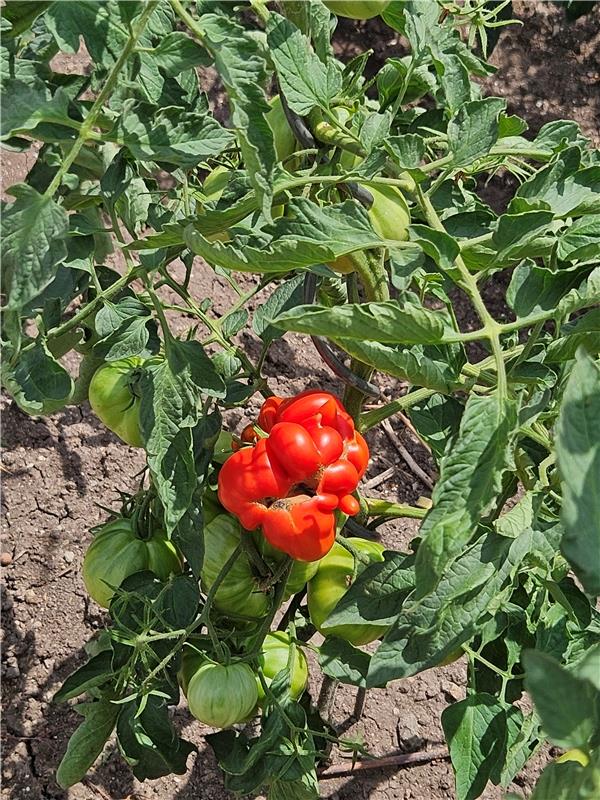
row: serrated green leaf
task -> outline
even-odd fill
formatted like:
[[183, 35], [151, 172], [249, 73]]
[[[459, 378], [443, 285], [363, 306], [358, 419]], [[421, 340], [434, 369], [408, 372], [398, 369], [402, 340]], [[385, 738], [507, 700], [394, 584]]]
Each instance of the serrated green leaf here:
[[68, 229], [68, 218], [65, 210], [50, 198], [44, 196], [25, 184], [20, 184], [11, 188], [11, 192], [16, 198], [15, 202], [5, 208], [2, 219], [2, 255], [3, 271], [2, 282], [3, 290], [8, 296], [7, 309], [18, 310], [32, 300], [50, 284], [60, 263], [64, 260], [67, 254], [65, 239]]
[[493, 262], [498, 266], [529, 255], [536, 257], [539, 251], [539, 246], [536, 251], [536, 237], [546, 232], [554, 216], [552, 211], [530, 211], [516, 214], [505, 213], [498, 217], [497, 224], [492, 236], [492, 245], [498, 250]]
[[304, 117], [316, 106], [328, 109], [330, 101], [340, 90], [342, 85], [341, 72], [332, 72], [307, 46], [307, 40], [300, 30], [291, 22], [275, 12], [271, 12], [267, 25], [267, 38], [270, 49], [270, 54], [276, 68], [279, 81], [290, 108]]
[[443, 342], [446, 331], [444, 320], [439, 314], [424, 307], [401, 304], [396, 301], [362, 303], [352, 303], [331, 308], [313, 305], [302, 305], [281, 314], [273, 320], [276, 325], [284, 329], [314, 335], [325, 336], [331, 339], [355, 339], [392, 344], [435, 344]]
[[366, 687], [366, 676], [368, 672], [370, 658], [369, 654], [338, 638], [333, 637], [326, 639], [319, 649], [319, 664], [324, 674], [333, 679], [344, 683], [362, 687]]
[[339, 256], [360, 250], [381, 245], [382, 239], [372, 230], [366, 210], [354, 200], [321, 208], [310, 200], [295, 197], [288, 205], [288, 216], [278, 219], [269, 231], [273, 238], [268, 244], [257, 235], [235, 238], [230, 245], [209, 240], [201, 234], [198, 226], [190, 225], [185, 229], [185, 239], [189, 248], [212, 264], [239, 271], [267, 272], [278, 272], [330, 262]]
[[469, 166], [478, 159], [486, 155], [497, 141], [499, 130], [498, 120], [499, 114], [506, 108], [506, 101], [498, 98], [486, 98], [482, 100], [476, 100], [463, 105], [448, 124], [448, 137], [449, 145], [453, 158], [452, 166], [456, 168]]
[[556, 307], [561, 299], [572, 289], [581, 283], [581, 278], [575, 271], [556, 271], [536, 264], [533, 260], [528, 258], [514, 268], [506, 295], [507, 302], [519, 318], [523, 318], [540, 311], [550, 311]]
[[304, 275], [300, 274], [279, 285], [263, 304], [259, 305], [254, 314], [252, 322], [253, 331], [263, 340], [265, 345], [282, 336], [282, 329], [271, 323], [271, 320], [283, 312], [293, 309], [302, 303], [304, 293], [303, 289]]
[[525, 684], [540, 717], [543, 729], [551, 741], [556, 745], [567, 748], [585, 748], [593, 735], [598, 731], [600, 723], [600, 692], [588, 681], [577, 677], [565, 669], [554, 659], [545, 653], [529, 650], [524, 653], [522, 658], [526, 673]]
[[82, 666], [70, 675], [53, 697], [53, 702], [60, 703], [65, 702], [105, 683], [113, 676], [112, 662], [113, 656], [112, 648], [100, 652], [94, 656]]
[[273, 193], [273, 177], [276, 158], [272, 132], [265, 115], [270, 109], [264, 94], [263, 87], [267, 79], [266, 65], [257, 43], [245, 30], [231, 19], [213, 14], [202, 15], [203, 43], [213, 55], [216, 68], [227, 92], [231, 106], [231, 122], [238, 139], [249, 178], [256, 192], [262, 212], [269, 220]]
[[162, 68], [168, 75], [177, 75], [183, 71], [196, 66], [208, 66], [212, 60], [206, 50], [184, 32], [180, 31], [174, 31], [163, 38], [154, 50], [153, 55], [156, 65]]
[[586, 260], [592, 260], [600, 258], [600, 214], [581, 217], [577, 220], [559, 236], [557, 254], [558, 258], [565, 261]]
[[72, 378], [65, 368], [54, 358], [43, 341], [37, 339], [31, 348], [22, 351], [13, 366], [6, 357], [2, 369], [2, 383], [22, 410], [31, 415], [52, 413], [61, 408], [68, 402], [73, 392], [74, 386]]
[[492, 772], [505, 751], [507, 732], [505, 712], [499, 700], [490, 694], [477, 693], [444, 709], [441, 719], [445, 736], [449, 746], [451, 758], [456, 780], [456, 800], [474, 800], [481, 795]]
[[336, 342], [345, 352], [363, 362], [381, 371], [407, 381], [412, 384], [449, 394], [459, 377], [460, 370], [448, 363], [447, 355], [442, 348], [413, 346], [410, 349], [402, 346], [392, 346], [374, 342], [340, 338]]
[[557, 427], [556, 449], [563, 494], [561, 518], [565, 529], [562, 545], [563, 552], [588, 592], [594, 595], [600, 595], [600, 363], [580, 349], [577, 354], [576, 362], [566, 387]]
[[198, 111], [187, 111], [183, 108], [171, 107], [159, 109], [148, 103], [136, 101], [127, 101], [110, 135], [112, 139], [128, 148], [134, 157], [143, 161], [158, 161], [189, 169], [210, 157], [218, 155], [232, 144], [234, 137], [231, 132], [222, 127], [209, 113], [206, 107]]
[[453, 447], [441, 461], [440, 477], [432, 495], [433, 507], [421, 526], [420, 534], [422, 538], [416, 561], [417, 595], [422, 598], [432, 591], [447, 567], [473, 535], [481, 520], [491, 509], [502, 487], [502, 477], [511, 460], [511, 444], [517, 424], [517, 408], [515, 402], [492, 395], [484, 398], [472, 395], [467, 402], [458, 437]]
[[79, 704], [75, 709], [85, 718], [69, 739], [67, 750], [61, 761], [56, 774], [56, 779], [59, 785], [65, 789], [77, 783], [81, 780], [100, 754], [113, 730], [121, 707], [106, 700], [101, 700], [95, 702]]

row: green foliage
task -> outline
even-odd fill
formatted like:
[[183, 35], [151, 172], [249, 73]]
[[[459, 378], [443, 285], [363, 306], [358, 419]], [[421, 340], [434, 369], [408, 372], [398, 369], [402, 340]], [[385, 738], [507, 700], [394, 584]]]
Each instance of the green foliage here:
[[[324, 676], [365, 689], [379, 687], [464, 656], [468, 696], [441, 715], [461, 800], [480, 797], [489, 781], [506, 788], [544, 741], [582, 751], [581, 760], [549, 764], [533, 793], [535, 800], [593, 797], [600, 793], [600, 699], [596, 597], [600, 591], [600, 157], [574, 121], [555, 120], [533, 134], [484, 84], [494, 69], [484, 59], [499, 28], [510, 23], [508, 3], [390, 1], [379, 19], [408, 41], [411, 53], [388, 59], [374, 75], [367, 52], [343, 64], [332, 45], [336, 19], [321, 1], [266, 3], [78, 1], [7, 3], [2, 10], [2, 146], [23, 152], [36, 143], [36, 161], [2, 212], [4, 387], [24, 412], [39, 416], [85, 400], [94, 369], [106, 363], [139, 356], [145, 364], [127, 390], [138, 404], [147, 463], [139, 493], [121, 509], [144, 539], [165, 530], [185, 558], [184, 574], [162, 581], [148, 571], [126, 577], [111, 602], [107, 629], [88, 646], [89, 659], [70, 676], [55, 697], [59, 703], [86, 696], [75, 708], [82, 715], [56, 775], [63, 788], [82, 780], [115, 730], [121, 753], [139, 780], [185, 771], [192, 746], [173, 729], [169, 708], [179, 702], [178, 672], [184, 647], [213, 662], [248, 662], [261, 680], [258, 654], [283, 600], [290, 564], [263, 556], [219, 505], [214, 492], [219, 465], [237, 443], [230, 435], [213, 458], [225, 411], [271, 393], [263, 368], [273, 342], [291, 331], [313, 336], [323, 356], [326, 341], [347, 357], [349, 369], [327, 357], [345, 387], [345, 403], [363, 432], [401, 411], [430, 448], [439, 473], [429, 510], [363, 497], [361, 523], [372, 533], [382, 521], [425, 517], [408, 553], [391, 551], [359, 573], [329, 617], [326, 625], [376, 625], [388, 630], [369, 652], [331, 636], [316, 650]], [[291, 699], [289, 663], [266, 689], [255, 736], [228, 729], [208, 736], [231, 792], [307, 800], [318, 797], [317, 768], [333, 741], [357, 756], [366, 746], [339, 738], [305, 696]], [[195, 297], [191, 288], [198, 257], [236, 292], [236, 302], [219, 317], [210, 297]], [[300, 648], [314, 632], [300, 591], [282, 619]], [[408, 389], [363, 411], [374, 370], [401, 379]], [[384, 191], [403, 193], [382, 237], [370, 222], [370, 201]], [[512, 174], [517, 187], [500, 209], [490, 207], [486, 186], [500, 172]], [[78, 75], [56, 72], [54, 55], [78, 52], [83, 39], [91, 67]], [[287, 150], [279, 153], [268, 118], [270, 94], [279, 93]], [[213, 69], [225, 96], [217, 111], [203, 90], [205, 68]], [[340, 278], [327, 265], [351, 254], [355, 271]], [[490, 287], [508, 286], [498, 308], [489, 304]], [[218, 193], [203, 183], [216, 170], [225, 177]], [[191, 321], [186, 331], [172, 324], [173, 307]], [[250, 289], [237, 283], [236, 272], [258, 274]], [[527, 690], [535, 709], [525, 716], [517, 702]], [[259, 340], [259, 350], [241, 345], [250, 330]], [[464, 324], [467, 299], [473, 313]]]

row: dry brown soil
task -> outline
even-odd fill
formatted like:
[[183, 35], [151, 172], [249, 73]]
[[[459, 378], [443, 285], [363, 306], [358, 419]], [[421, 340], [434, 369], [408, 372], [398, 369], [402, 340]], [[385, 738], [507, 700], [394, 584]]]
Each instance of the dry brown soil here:
[[[198, 754], [189, 758], [189, 774], [141, 784], [134, 780], [111, 744], [85, 783], [63, 792], [53, 780], [56, 768], [78, 716], [67, 707], [53, 705], [50, 698], [65, 677], [83, 661], [82, 644], [103, 625], [104, 615], [85, 595], [80, 575], [81, 560], [91, 537], [89, 529], [105, 516], [97, 504], [117, 502], [116, 489], [132, 490], [143, 459], [140, 452], [122, 445], [94, 416], [87, 405], [63, 411], [41, 420], [24, 416], [7, 398], [3, 398], [4, 495], [2, 508], [4, 533], [2, 549], [13, 561], [2, 569], [3, 647], [2, 651], [4, 764], [2, 798], [18, 800], [94, 800], [98, 799], [223, 800], [228, 797], [211, 753], [202, 740], [206, 729], [180, 707], [175, 718], [184, 734], [198, 745]], [[575, 23], [566, 23], [562, 10], [552, 3], [516, 2], [514, 11], [524, 26], [505, 29], [491, 60], [499, 69], [489, 83], [489, 92], [506, 96], [511, 111], [527, 118], [534, 133], [547, 120], [574, 117], [588, 135], [598, 138], [600, 5]], [[363, 718], [350, 732], [361, 734], [374, 754], [432, 748], [442, 742], [439, 714], [448, 703], [464, 697], [464, 665], [459, 662], [369, 693]], [[454, 796], [452, 771], [448, 761], [440, 761], [404, 769], [393, 768], [322, 782], [322, 796], [334, 800], [448, 800]], [[311, 386], [340, 390], [306, 337], [288, 337], [275, 344], [264, 368], [274, 391], [286, 395]], [[384, 497], [412, 503], [427, 490], [406, 466], [382, 434], [372, 434], [370, 442], [374, 456], [369, 479], [393, 465], [396, 475], [371, 491]], [[380, 28], [343, 25], [341, 50], [369, 44], [387, 55], [400, 51], [398, 41], [381, 41]], [[213, 297], [217, 313], [225, 310], [230, 299], [225, 284], [205, 266], [198, 264], [191, 285], [196, 298]], [[32, 154], [4, 154], [1, 179], [4, 188], [22, 179], [33, 158]], [[393, 547], [405, 543], [417, 530], [412, 521], [401, 521], [385, 530], [385, 542]], [[341, 687], [333, 710], [339, 724], [353, 711], [354, 689]], [[511, 788], [527, 792], [548, 757], [547, 753], [534, 760]], [[425, 451], [398, 422], [396, 432], [425, 470], [432, 470]], [[500, 800], [501, 791], [490, 786], [482, 796], [487, 800]], [[229, 414], [231, 426], [241, 423], [240, 412]], [[248, 335], [243, 343], [256, 353], [256, 342]], [[189, 322], [181, 318], [173, 321], [181, 331]], [[397, 387], [386, 382], [383, 390], [390, 395]], [[493, 291], [488, 300], [495, 307]], [[63, 66], [73, 68], [68, 58]]]

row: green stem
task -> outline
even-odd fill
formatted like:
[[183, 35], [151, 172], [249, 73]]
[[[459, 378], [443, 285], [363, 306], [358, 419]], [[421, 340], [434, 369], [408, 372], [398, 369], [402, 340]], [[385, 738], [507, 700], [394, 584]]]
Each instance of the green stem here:
[[367, 513], [369, 517], [383, 516], [391, 518], [410, 518], [423, 519], [429, 511], [426, 509], [408, 505], [391, 502], [377, 498], [364, 497], [363, 499], [367, 505]]
[[[56, 328], [50, 330], [47, 335], [49, 339], [55, 339], [60, 337], [69, 331], [75, 328], [84, 320], [93, 313], [104, 300], [111, 297], [122, 289], [143, 273], [144, 268], [140, 266], [134, 266], [122, 277], [106, 289], [97, 295], [76, 314], [64, 323]], [[26, 345], [21, 352], [31, 348], [35, 345], [35, 340]]]
[[72, 147], [59, 168], [56, 174], [44, 193], [44, 197], [52, 197], [61, 184], [63, 178], [68, 172], [78, 155], [85, 142], [89, 138], [96, 120], [117, 82], [120, 73], [128, 58], [135, 48], [138, 40], [142, 33], [149, 18], [158, 4], [158, 0], [150, 0], [145, 7], [136, 24], [131, 30], [130, 36], [108, 77], [106, 82], [97, 97], [85, 119], [80, 127], [78, 135]]
[[[502, 327], [491, 315], [487, 309], [479, 292], [476, 280], [469, 271], [460, 254], [456, 259], [455, 263], [460, 274], [460, 283], [469, 296], [473, 305], [481, 320], [486, 334], [486, 338], [490, 341], [496, 364], [498, 380], [498, 393], [501, 398], [506, 398], [508, 394], [508, 387], [500, 337]], [[430, 225], [435, 229], [445, 233], [445, 229], [429, 197], [417, 186], [416, 195]]]
[[177, 642], [173, 646], [170, 651], [146, 677], [140, 687], [139, 694], [143, 694], [145, 690], [150, 686], [153, 680], [169, 663], [174, 656], [183, 646], [190, 635], [202, 625], [209, 618], [210, 610], [217, 592], [222, 582], [241, 553], [242, 551], [241, 541], [221, 568], [207, 594], [205, 604], [201, 613], [194, 621], [187, 626]]
[[265, 398], [272, 395], [259, 371], [241, 349], [233, 345], [223, 336], [220, 325], [217, 321], [211, 319], [196, 303], [187, 290], [182, 287], [175, 281], [171, 277], [165, 270], [161, 271], [162, 278], [162, 282], [167, 285], [184, 300], [188, 303], [193, 314], [199, 318], [202, 322], [211, 332], [213, 339], [217, 342], [227, 351], [238, 358], [249, 373], [256, 378], [259, 384], [258, 389]]
[[[364, 432], [397, 413], [401, 412], [410, 407], [428, 399], [439, 391], [423, 387], [362, 414], [360, 418], [358, 429]], [[462, 375], [475, 379], [479, 378], [486, 379], [486, 371], [495, 365], [496, 361], [494, 356], [490, 356], [476, 364], [466, 363], [461, 371]], [[508, 360], [519, 354], [523, 349], [524, 345], [519, 345], [502, 353], [503, 361]]]
[[[388, 277], [384, 262], [384, 250], [378, 252], [366, 251], [366, 260], [362, 264], [360, 260], [356, 261], [357, 268], [356, 270], [363, 287], [367, 301], [387, 301], [390, 296], [389, 292]], [[344, 395], [344, 405], [357, 424], [359, 419], [366, 396], [362, 391], [352, 386], [347, 386]], [[372, 367], [352, 358], [351, 369], [362, 378], [368, 380], [374, 371]]]
[[436, 390], [425, 388], [420, 388], [415, 391], [400, 397], [370, 411], [361, 414], [359, 424], [359, 429], [364, 432], [372, 428], [391, 416], [428, 399], [438, 392]]

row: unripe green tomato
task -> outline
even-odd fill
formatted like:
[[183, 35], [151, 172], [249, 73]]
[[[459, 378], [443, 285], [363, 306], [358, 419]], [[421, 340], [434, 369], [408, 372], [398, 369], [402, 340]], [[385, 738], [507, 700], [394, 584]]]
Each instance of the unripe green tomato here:
[[129, 576], [139, 571], [150, 570], [162, 580], [167, 580], [170, 574], [182, 572], [181, 559], [175, 547], [163, 531], [156, 531], [148, 540], [137, 537], [131, 519], [119, 518], [108, 523], [96, 534], [85, 555], [82, 570], [82, 575], [86, 589], [91, 598], [104, 608], [108, 608], [114, 593], [111, 586], [118, 587]]
[[[285, 669], [288, 663], [291, 641], [288, 634], [281, 631], [267, 633], [259, 657], [259, 663], [262, 669], [263, 675], [268, 686], [279, 672]], [[296, 647], [290, 683], [290, 694], [293, 700], [298, 700], [306, 688], [308, 681], [308, 667], [306, 659], [301, 649]], [[261, 705], [265, 698], [265, 694], [260, 679], [256, 675], [258, 694], [258, 701]]]
[[205, 656], [186, 644], [183, 648], [181, 665], [177, 675], [178, 681], [185, 697], [187, 697], [187, 689], [190, 681], [193, 676], [206, 661]]
[[141, 435], [139, 419], [140, 399], [134, 392], [133, 388], [145, 359], [138, 357], [132, 357], [106, 363], [95, 372], [90, 383], [88, 393], [90, 406], [103, 423], [126, 443], [135, 447], [143, 447], [144, 443]]
[[338, 16], [354, 19], [361, 19], [363, 20], [372, 18], [383, 13], [383, 12], [391, 0], [324, 0], [325, 5], [334, 13]]
[[[228, 617], [259, 619], [265, 616], [269, 609], [269, 601], [265, 593], [259, 590], [252, 567], [243, 552], [234, 562], [231, 568], [220, 584], [213, 601], [215, 608]], [[241, 531], [240, 525], [236, 518], [226, 513], [221, 513], [213, 517], [203, 528], [204, 544], [205, 550], [201, 576], [203, 589], [208, 591], [216, 579], [222, 567], [240, 543], [242, 535], [251, 535]]]
[[374, 202], [368, 213], [373, 228], [382, 238], [390, 240], [403, 241], [408, 238], [408, 227], [410, 223], [410, 212], [405, 199], [400, 190], [396, 186], [377, 184], [371, 184], [366, 181], [363, 185], [373, 196]]
[[235, 663], [227, 665], [217, 664], [207, 661], [192, 675], [187, 686], [187, 699], [190, 712], [200, 721], [209, 726], [219, 728], [227, 728], [237, 723], [245, 721], [252, 713], [258, 703], [258, 694], [255, 675], [249, 665], [244, 663]]
[[282, 161], [292, 155], [296, 149], [297, 142], [287, 120], [280, 96], [276, 94], [269, 102], [271, 109], [266, 115], [266, 119], [273, 134], [275, 151], [277, 156], [278, 161]]
[[[307, 562], [293, 560], [290, 572], [286, 586], [283, 599], [286, 600], [301, 591], [305, 587], [307, 583], [317, 572], [319, 561]], [[274, 547], [267, 541], [260, 531], [254, 531], [252, 534], [255, 544], [260, 554], [267, 562], [271, 566], [276, 566], [282, 562], [286, 555]]]
[[[348, 590], [352, 580], [354, 557], [340, 544], [336, 542], [330, 551], [320, 560], [317, 574], [308, 582], [308, 608], [311, 620], [317, 629], [325, 636], [335, 636], [345, 640], [356, 646], [364, 645], [381, 637], [387, 630], [387, 626], [365, 624], [326, 626], [325, 621]], [[370, 563], [382, 562], [384, 549], [379, 543], [357, 538], [349, 538], [348, 542], [356, 549], [368, 557]], [[357, 568], [358, 575], [368, 566], [359, 561]]]

